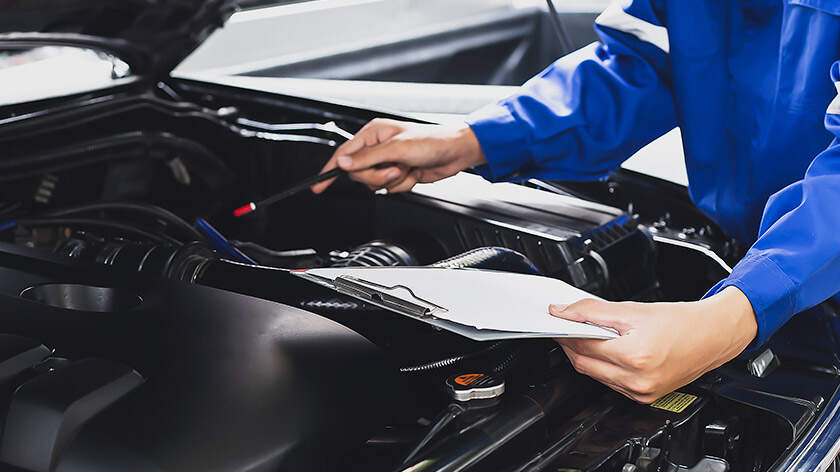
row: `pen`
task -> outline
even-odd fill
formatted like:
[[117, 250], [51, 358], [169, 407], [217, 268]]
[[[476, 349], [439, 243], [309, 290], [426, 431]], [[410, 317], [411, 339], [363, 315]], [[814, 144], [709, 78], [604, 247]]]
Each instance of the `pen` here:
[[307, 189], [316, 184], [333, 178], [338, 177], [344, 173], [343, 169], [337, 167], [329, 171], [308, 178], [278, 193], [257, 202], [251, 202], [236, 209], [233, 213], [236, 218], [250, 213], [254, 211], [259, 207], [271, 205], [283, 199]]

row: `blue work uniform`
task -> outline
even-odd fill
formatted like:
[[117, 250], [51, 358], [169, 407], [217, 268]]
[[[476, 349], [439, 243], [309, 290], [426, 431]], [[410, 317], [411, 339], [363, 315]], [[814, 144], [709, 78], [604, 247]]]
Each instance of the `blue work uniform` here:
[[563, 57], [528, 82], [516, 94], [471, 115], [468, 120], [489, 162], [479, 171], [490, 180], [538, 178], [573, 180], [603, 179], [638, 149], [677, 126], [681, 128], [690, 195], [694, 203], [733, 237], [751, 247], [729, 276], [712, 288], [707, 297], [730, 285], [739, 288], [750, 300], [757, 318], [758, 336], [754, 346], [762, 344], [792, 316], [840, 293], [840, 126], [840, 0], [634, 0], [612, 4], [597, 18], [595, 28], [601, 40]]

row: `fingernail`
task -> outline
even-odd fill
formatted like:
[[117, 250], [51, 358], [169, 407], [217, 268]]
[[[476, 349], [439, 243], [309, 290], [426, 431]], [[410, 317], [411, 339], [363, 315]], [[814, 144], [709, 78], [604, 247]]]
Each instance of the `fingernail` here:
[[392, 169], [386, 173], [386, 179], [389, 181], [396, 179], [400, 174], [400, 173], [399, 169]]
[[353, 159], [350, 156], [344, 155], [337, 157], [337, 162], [339, 166], [343, 168], [347, 168], [351, 167], [353, 163]]
[[564, 304], [551, 304], [549, 308], [555, 310], [553, 311], [560, 312], [565, 311], [568, 307], [568, 305]]

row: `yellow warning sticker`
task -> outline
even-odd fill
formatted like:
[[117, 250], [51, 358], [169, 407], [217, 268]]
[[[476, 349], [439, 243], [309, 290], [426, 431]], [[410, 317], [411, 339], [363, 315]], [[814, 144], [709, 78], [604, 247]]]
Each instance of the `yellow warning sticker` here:
[[682, 412], [698, 398], [696, 396], [685, 393], [674, 391], [664, 396], [653, 402], [650, 406], [667, 411], [678, 413]]

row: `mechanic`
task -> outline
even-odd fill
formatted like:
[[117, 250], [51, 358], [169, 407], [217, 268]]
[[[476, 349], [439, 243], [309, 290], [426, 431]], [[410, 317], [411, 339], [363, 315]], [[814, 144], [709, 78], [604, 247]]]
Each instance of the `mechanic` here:
[[[616, 328], [622, 336], [611, 340], [558, 340], [577, 370], [638, 401], [648, 403], [734, 358], [746, 348], [757, 349], [792, 316], [840, 293], [840, 144], [834, 137], [840, 135], [840, 84], [840, 0], [632, 0], [610, 6], [597, 18], [595, 28], [601, 40], [563, 57], [528, 82], [516, 94], [471, 115], [463, 128], [372, 120], [354, 138], [340, 146], [324, 169], [341, 166], [357, 181], [393, 192], [407, 191], [419, 182], [432, 182], [472, 167], [492, 181], [529, 179], [592, 180], [605, 178], [638, 149], [677, 126], [681, 128], [691, 199], [732, 237], [751, 247], [728, 278], [715, 285], [701, 301], [680, 303], [621, 303], [585, 300], [566, 306], [550, 306], [551, 315]], [[329, 181], [312, 188], [317, 194], [329, 186]]]

